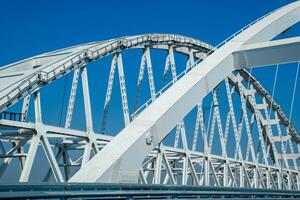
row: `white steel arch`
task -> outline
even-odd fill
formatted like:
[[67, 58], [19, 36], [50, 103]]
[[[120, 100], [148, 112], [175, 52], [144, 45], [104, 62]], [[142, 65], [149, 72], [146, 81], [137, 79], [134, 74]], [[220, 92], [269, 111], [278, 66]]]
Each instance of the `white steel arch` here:
[[0, 80], [0, 111], [1, 111], [15, 103], [21, 98], [58, 78], [79, 67], [85, 66], [86, 64], [117, 52], [124, 49], [135, 48], [143, 48], [150, 44], [152, 48], [163, 49], [168, 49], [170, 43], [173, 45], [179, 44], [180, 47], [175, 50], [187, 54], [189, 53], [189, 48], [196, 49], [192, 53], [199, 57], [203, 57], [212, 47], [212, 46], [201, 41], [179, 35], [163, 34], [152, 34], [150, 35], [145, 35], [131, 36], [110, 40], [90, 43], [67, 48], [43, 54], [4, 66], [0, 70], [1, 75]]
[[[82, 167], [88, 159], [92, 150], [96, 152], [101, 149], [107, 142], [111, 140], [110, 136], [94, 133], [91, 115], [91, 109], [89, 97], [89, 92], [88, 79], [86, 71], [86, 65], [90, 62], [111, 54], [116, 55], [125, 50], [139, 48], [146, 49], [150, 46], [153, 49], [167, 50], [172, 47], [177, 52], [188, 55], [192, 55], [201, 58], [213, 48], [211, 46], [201, 41], [179, 35], [161, 34], [149, 34], [140, 36], [126, 37], [102, 42], [90, 43], [93, 45], [81, 45], [71, 48], [55, 51], [31, 58], [3, 67], [0, 80], [2, 88], [1, 92], [3, 103], [1, 107], [4, 111], [1, 115], [1, 127], [4, 132], [0, 133], [4, 142], [9, 141], [6, 137], [11, 137], [18, 142], [11, 142], [14, 147], [7, 152], [2, 144], [0, 144], [4, 160], [0, 168], [0, 177], [5, 172], [13, 157], [26, 157], [26, 159], [22, 159], [22, 172], [19, 180], [22, 182], [28, 182], [36, 152], [38, 147], [41, 143], [47, 154], [51, 169], [48, 171], [44, 180], [48, 180], [52, 172], [56, 181], [63, 182], [57, 162], [62, 154], [66, 154], [66, 147], [59, 147], [59, 151], [55, 158], [51, 149], [53, 143], [49, 146], [47, 140], [57, 134], [58, 138], [66, 139], [67, 144], [69, 138], [75, 137], [74, 144], [71, 144], [70, 149], [84, 147], [84, 155], [78, 161]], [[31, 93], [39, 97], [41, 89], [55, 80], [67, 74], [74, 69], [74, 74], [65, 124], [65, 127], [50, 126], [44, 123], [41, 119], [41, 107], [40, 98], [34, 98], [35, 105], [35, 123], [27, 122], [26, 117], [28, 110]], [[81, 75], [82, 80], [85, 111], [87, 130], [83, 131], [75, 130], [70, 128], [78, 80]], [[6, 113], [5, 109], [22, 99], [25, 96], [21, 113]], [[19, 150], [27, 143], [31, 144], [28, 152], [17, 155]], [[4, 133], [11, 129], [17, 130], [14, 134]], [[108, 91], [112, 90], [110, 87], [113, 80], [109, 80]], [[123, 62], [119, 55], [118, 65]], [[72, 163], [66, 163], [66, 165], [72, 165]], [[68, 174], [65, 179], [68, 180]]]
[[264, 17], [232, 38], [207, 58], [199, 64], [168, 90], [157, 100], [136, 117], [134, 121], [121, 131], [113, 140], [76, 174], [72, 177], [70, 181], [81, 182], [136, 182], [138, 179], [138, 170], [143, 160], [148, 153], [159, 144], [159, 143], [176, 124], [209, 92], [234, 70], [233, 59], [232, 53], [237, 51], [245, 45], [267, 41], [269, 41], [277, 35], [296, 23], [300, 20], [300, 2], [298, 1], [281, 8]]

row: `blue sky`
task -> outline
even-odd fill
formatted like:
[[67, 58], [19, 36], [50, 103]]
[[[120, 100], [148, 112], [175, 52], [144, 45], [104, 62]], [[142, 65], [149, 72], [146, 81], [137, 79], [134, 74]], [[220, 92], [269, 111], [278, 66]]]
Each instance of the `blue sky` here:
[[[1, 0], [0, 5], [0, 66], [42, 53], [78, 44], [114, 38], [122, 36], [149, 33], [174, 33], [196, 38], [214, 45], [219, 43], [238, 30], [256, 19], [269, 12], [292, 1], [293, 0], [256, 0], [246, 1], [232, 0], [228, 1], [218, 0], [189, 0], [181, 1], [177, 0], [169, 1], [154, 0], [150, 1], [142, 0], [123, 1], [119, 0], [113, 1], [87, 0], [81, 1], [75, 0], [55, 1], [13, 0]], [[288, 115], [296, 64], [291, 64], [279, 69], [280, 75], [277, 79], [279, 83], [275, 92], [275, 98]], [[267, 89], [271, 92], [275, 71], [273, 66], [262, 69], [255, 69], [254, 74]], [[54, 112], [50, 104], [43, 107], [43, 111], [48, 113], [49, 122], [58, 123], [60, 111]], [[105, 91], [106, 85], [99, 86], [106, 77], [98, 77], [90, 80], [91, 90]], [[61, 105], [63, 101], [62, 90], [52, 95], [55, 91], [50, 88], [51, 94], [48, 101], [52, 101], [54, 105]], [[300, 106], [296, 105], [293, 118], [295, 126], [300, 130], [300, 120], [297, 115], [300, 110]], [[299, 35], [300, 29], [299, 25], [290, 30], [284, 37], [289, 37]], [[84, 123], [80, 115], [76, 115], [74, 121], [79, 124]], [[94, 116], [94, 122], [98, 131], [100, 119]], [[65, 79], [57, 80], [58, 87], [63, 87]], [[133, 75], [125, 71], [125, 78], [130, 81]], [[296, 94], [296, 102], [300, 99], [299, 88]], [[134, 80], [126, 84], [136, 84], [136, 69]], [[95, 109], [95, 116], [99, 117], [101, 113]], [[99, 94], [91, 94], [92, 98], [97, 99]], [[108, 66], [110, 61], [106, 60], [102, 63]], [[100, 107], [103, 106], [103, 93]], [[70, 84], [71, 78], [65, 80]], [[97, 104], [94, 99], [92, 106]], [[138, 66], [139, 60], [134, 65]]]
[[226, 1], [218, 0], [202, 1], [192, 0], [178, 1], [180, 0], [168, 1], [153, 0], [151, 1], [144, 0], [138, 1], [133, 0], [125, 1], [119, 0], [113, 1], [87, 0], [83, 1], [75, 0], [54, 1], [14, 0], [2, 0], [0, 3], [0, 18], [1, 22], [0, 43], [0, 66], [33, 55], [81, 43], [117, 37], [126, 35], [130, 35], [153, 32], [164, 33], [175, 33], [198, 38], [213, 44], [219, 43], [232, 33], [266, 13], [292, 1], [293, 0], [267, 0], [263, 1], [259, 0], [244, 1], [234, 0]]

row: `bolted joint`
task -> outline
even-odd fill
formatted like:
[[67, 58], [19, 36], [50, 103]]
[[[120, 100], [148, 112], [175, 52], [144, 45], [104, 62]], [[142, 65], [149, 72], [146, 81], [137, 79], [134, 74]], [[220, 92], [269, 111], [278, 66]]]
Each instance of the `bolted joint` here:
[[45, 84], [47, 83], [48, 78], [48, 74], [47, 73], [43, 71], [39, 71], [39, 74], [38, 72], [37, 77], [40, 82], [40, 83]]
[[145, 141], [146, 139], [146, 143], [149, 147], [152, 143], [153, 139], [153, 134], [152, 136], [151, 132], [149, 132], [146, 134]]

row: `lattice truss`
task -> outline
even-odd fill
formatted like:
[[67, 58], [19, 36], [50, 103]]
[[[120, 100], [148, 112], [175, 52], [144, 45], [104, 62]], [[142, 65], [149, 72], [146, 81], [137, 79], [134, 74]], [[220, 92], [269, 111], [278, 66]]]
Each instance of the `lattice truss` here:
[[[26, 182], [37, 172], [43, 175], [42, 181], [68, 181], [72, 175], [107, 144], [114, 138], [107, 133], [108, 125], [113, 125], [119, 121], [124, 122], [124, 128], [140, 113], [179, 79], [189, 73], [190, 69], [206, 57], [212, 50], [211, 46], [201, 41], [177, 35], [168, 35], [150, 34], [87, 44], [40, 55], [12, 65], [0, 70], [1, 75], [11, 74], [10, 68], [17, 67], [17, 71], [25, 67], [33, 71], [1, 90], [0, 102], [1, 114], [0, 150], [1, 154], [0, 180], [5, 181], [10, 177], [16, 177], [15, 181]], [[145, 184], [171, 184], [269, 188], [300, 189], [299, 160], [299, 136], [286, 116], [275, 101], [253, 76], [247, 70], [239, 70], [234, 72], [222, 82], [184, 118], [174, 128], [164, 140], [145, 159], [139, 173], [139, 182]], [[89, 63], [105, 57], [112, 58], [110, 69], [106, 75], [108, 80], [106, 93], [100, 95], [104, 100], [100, 133], [95, 131], [92, 116], [93, 111], [90, 101], [90, 92], [95, 88], [89, 86], [88, 70]], [[66, 95], [67, 106], [63, 125], [49, 125], [43, 119], [47, 113], [43, 113], [41, 107], [46, 105], [42, 102], [44, 88], [54, 85], [56, 80], [68, 76], [73, 76], [69, 89], [70, 93]], [[136, 86], [132, 80], [127, 80], [123, 72], [137, 66], [123, 66], [123, 55], [130, 51], [136, 51], [135, 56], [139, 55], [140, 64]], [[121, 100], [123, 121], [113, 116], [109, 117], [113, 90], [114, 82], [118, 82]], [[80, 119], [85, 121], [86, 129], [80, 130], [72, 127], [74, 109], [81, 106], [83, 112]], [[164, 66], [153, 65], [150, 54], [154, 51], [166, 56]], [[134, 98], [128, 95], [127, 89], [134, 86], [135, 94]], [[152, 98], [145, 103], [140, 100], [146, 93]], [[83, 96], [83, 103], [76, 103], [76, 97], [79, 93]], [[180, 67], [176, 59], [186, 59], [186, 64]], [[153, 72], [162, 67], [163, 74], [155, 76]], [[42, 151], [46, 156], [48, 162], [40, 161]], [[38, 172], [32, 170], [33, 164], [39, 163]], [[34, 115], [32, 122], [27, 118]], [[34, 105], [30, 110], [30, 101]], [[56, 105], [58, 111], [62, 106]], [[64, 88], [57, 88], [60, 92]], [[161, 77], [159, 81], [154, 78]], [[82, 92], [78, 93], [79, 88]]]

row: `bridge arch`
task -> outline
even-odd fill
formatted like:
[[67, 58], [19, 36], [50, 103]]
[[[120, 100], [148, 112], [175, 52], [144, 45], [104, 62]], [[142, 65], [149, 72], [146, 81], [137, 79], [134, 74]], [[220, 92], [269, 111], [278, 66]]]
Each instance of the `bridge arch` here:
[[[275, 11], [267, 15], [231, 38], [222, 46], [196, 66], [179, 81], [166, 91], [158, 100], [154, 102], [139, 115], [136, 119], [120, 132], [118, 136], [77, 173], [73, 177], [70, 181], [105, 182], [136, 182], [138, 178], [138, 170], [145, 157], [152, 149], [156, 147], [173, 127], [205, 96], [227, 76], [234, 70], [232, 54], [246, 44], [251, 44], [270, 40], [300, 20], [300, 2], [294, 2]], [[145, 142], [151, 137], [151, 143]], [[87, 173], [92, 170], [96, 172], [92, 174]]]
[[[136, 182], [138, 178], [143, 183], [149, 183], [146, 174], [154, 167], [150, 165], [155, 161], [157, 170], [154, 174], [152, 183], [177, 183], [178, 181], [171, 171], [176, 169], [171, 167], [170, 161], [175, 152], [182, 167], [182, 184], [188, 184], [188, 176], [192, 177], [193, 183], [199, 185], [236, 186], [280, 188], [280, 168], [278, 162], [282, 161], [276, 151], [275, 143], [284, 140], [298, 144], [300, 140], [296, 131], [280, 108], [256, 80], [245, 70], [231, 73], [236, 69], [232, 66], [233, 60], [231, 54], [245, 44], [268, 40], [284, 29], [297, 21], [299, 5], [294, 3], [264, 17], [228, 41], [221, 48], [217, 49], [201, 41], [177, 35], [163, 34], [153, 34], [125, 37], [111, 40], [80, 45], [36, 56], [7, 66], [1, 69], [0, 86], [0, 110], [4, 111], [20, 100], [25, 97], [23, 108], [27, 109], [28, 94], [35, 94], [36, 118], [36, 123], [20, 122], [13, 122], [5, 119], [0, 121], [1, 127], [14, 128], [33, 132], [32, 137], [26, 137], [20, 141], [18, 145], [30, 141], [31, 146], [25, 164], [20, 180], [27, 182], [34, 157], [34, 149], [40, 142], [46, 150], [52, 171], [57, 181], [64, 181], [58, 163], [51, 150], [51, 142], [47, 141], [48, 134], [60, 135], [64, 137], [77, 137], [78, 146], [84, 149], [84, 154], [80, 160], [81, 170], [69, 181], [132, 182]], [[92, 121], [90, 116], [91, 108], [89, 104], [88, 82], [86, 65], [91, 62], [113, 54], [112, 69], [122, 70], [122, 51], [138, 48], [143, 49], [142, 61], [147, 64], [148, 75], [150, 78], [151, 70], [149, 59], [149, 49], [161, 49], [168, 52], [168, 61], [170, 65], [174, 65], [173, 51], [188, 56], [188, 65], [193, 64], [177, 77], [172, 71], [173, 81], [164, 88], [157, 94], [154, 87], [151, 93], [151, 100], [130, 116], [127, 107], [123, 107], [124, 120], [126, 127], [122, 132], [128, 132], [117, 136], [114, 140], [109, 136], [94, 133]], [[166, 135], [170, 129], [176, 125], [180, 130], [184, 130], [184, 124], [182, 118], [191, 107], [196, 106], [201, 110], [199, 104], [204, 96], [212, 90], [217, 91], [219, 83], [225, 79], [228, 102], [232, 100], [230, 93], [234, 91], [240, 94], [242, 107], [247, 107], [257, 119], [257, 123], [267, 128], [261, 130], [261, 136], [270, 152], [270, 156], [275, 165], [269, 166], [266, 160], [261, 163], [239, 160], [235, 158], [222, 158], [225, 154], [208, 156], [201, 152], [197, 152], [195, 147], [191, 150], [186, 149], [188, 145], [183, 145], [183, 149], [161, 145], [156, 147]], [[40, 109], [40, 90], [47, 85], [74, 70], [74, 80], [81, 74], [84, 88], [85, 108], [87, 131], [81, 131], [70, 129], [72, 115], [67, 117], [65, 127], [52, 127], [42, 123]], [[286, 188], [297, 188], [299, 183], [299, 174], [296, 163], [292, 169], [287, 163], [285, 171]], [[268, 127], [281, 124], [288, 130], [284, 139], [269, 133]], [[269, 107], [276, 111], [274, 115], [275, 119], [260, 114], [259, 110], [264, 111]], [[213, 113], [218, 113], [217, 92], [212, 92]], [[195, 166], [197, 162], [202, 162], [203, 166], [200, 178]], [[263, 103], [259, 103], [249, 97], [257, 94], [263, 98]], [[271, 26], [276, 26], [276, 23], [286, 24], [270, 34]], [[296, 154], [286, 154], [287, 160], [296, 162]], [[225, 63], [219, 63], [215, 69], [211, 67], [221, 57], [225, 58]], [[232, 171], [239, 169], [239, 184], [235, 179]], [[223, 170], [225, 178], [218, 177], [215, 170]], [[91, 150], [98, 154], [88, 162]], [[163, 117], [162, 113], [169, 105], [168, 115]], [[0, 176], [7, 166], [3, 164], [0, 168]], [[167, 173], [162, 181], [160, 175], [163, 170]], [[181, 132], [176, 137], [181, 137], [182, 141], [186, 140]], [[177, 97], [178, 106], [172, 105]], [[196, 116], [201, 122], [201, 112]], [[11, 162], [5, 158], [4, 164]], [[86, 173], [92, 170], [97, 174]], [[10, 150], [4, 156], [10, 156]], [[194, 65], [194, 58], [199, 59]], [[182, 94], [189, 91], [189, 96]], [[122, 101], [122, 105], [126, 105], [126, 101]], [[231, 170], [233, 165], [239, 166]], [[218, 114], [213, 119], [218, 120]], [[108, 144], [104, 149], [103, 143]], [[222, 152], [227, 152], [223, 147]], [[249, 89], [245, 83], [251, 86]], [[246, 178], [243, 182], [241, 177]], [[141, 151], [137, 152], [136, 147]], [[234, 118], [234, 114], [229, 117]], [[247, 119], [246, 114], [243, 119]], [[14, 147], [12, 151], [18, 149]]]

